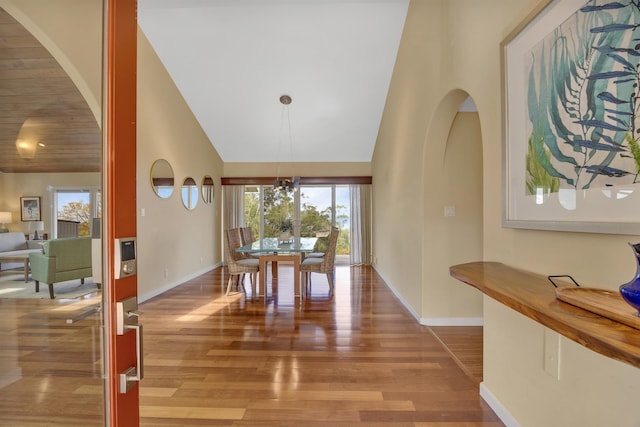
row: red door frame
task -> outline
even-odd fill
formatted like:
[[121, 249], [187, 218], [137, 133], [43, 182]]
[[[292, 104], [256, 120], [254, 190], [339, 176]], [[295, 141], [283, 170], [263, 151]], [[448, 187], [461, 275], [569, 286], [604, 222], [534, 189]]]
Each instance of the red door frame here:
[[104, 274], [107, 285], [105, 306], [106, 310], [106, 319], [108, 383], [108, 421], [110, 426], [117, 427], [139, 426], [139, 388], [138, 383], [125, 394], [119, 393], [119, 374], [131, 366], [136, 366], [136, 352], [135, 331], [130, 331], [122, 335], [116, 335], [116, 303], [132, 296], [137, 296], [137, 275], [130, 276], [115, 280], [114, 275], [114, 239], [136, 236], [136, 77], [137, 55], [137, 0], [105, 0], [106, 10], [106, 67], [105, 100], [105, 117], [104, 202], [103, 206], [105, 265]]

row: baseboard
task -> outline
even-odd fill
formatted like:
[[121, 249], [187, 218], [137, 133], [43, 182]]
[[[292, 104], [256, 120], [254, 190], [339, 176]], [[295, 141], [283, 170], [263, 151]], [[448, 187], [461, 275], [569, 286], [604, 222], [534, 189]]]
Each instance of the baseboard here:
[[428, 326], [483, 326], [483, 318], [475, 318], [471, 317], [469, 318], [420, 318], [420, 324]]
[[420, 317], [399, 292], [394, 287], [378, 270], [373, 264], [372, 266], [376, 272], [382, 279], [395, 296], [400, 302], [421, 325], [432, 326], [483, 326], [483, 318], [478, 318], [474, 317], [468, 318], [424, 318]]
[[138, 303], [141, 303], [145, 301], [160, 295], [165, 292], [174, 288], [182, 284], [199, 276], [215, 269], [223, 265], [222, 262], [219, 262], [181, 278], [175, 281], [168, 283], [163, 286], [143, 295], [138, 295]]
[[371, 265], [376, 272], [381, 278], [394, 295], [407, 310], [416, 320], [416, 321], [420, 322], [420, 317], [408, 303], [400, 293], [390, 283], [378, 270], [375, 265]]
[[505, 425], [507, 427], [521, 427], [519, 423], [516, 420], [510, 413], [497, 399], [486, 386], [483, 381], [480, 385], [480, 395], [483, 399], [491, 408]]

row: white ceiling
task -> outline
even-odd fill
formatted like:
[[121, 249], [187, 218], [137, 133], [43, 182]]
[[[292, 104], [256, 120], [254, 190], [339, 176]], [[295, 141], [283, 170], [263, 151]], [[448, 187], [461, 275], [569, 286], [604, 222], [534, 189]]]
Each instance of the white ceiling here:
[[[371, 160], [408, 7], [408, 0], [138, 0], [139, 24], [224, 162], [367, 162]], [[284, 93], [294, 99], [289, 108], [292, 145], [286, 125], [280, 130], [285, 107], [278, 100]]]

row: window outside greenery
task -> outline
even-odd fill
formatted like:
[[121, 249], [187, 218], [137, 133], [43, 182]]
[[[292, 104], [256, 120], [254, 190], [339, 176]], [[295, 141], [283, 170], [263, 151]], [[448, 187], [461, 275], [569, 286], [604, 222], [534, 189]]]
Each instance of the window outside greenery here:
[[55, 215], [52, 219], [53, 229], [57, 229], [57, 221], [60, 220], [78, 222], [78, 236], [90, 236], [92, 218], [97, 218], [101, 217], [101, 191], [97, 188], [79, 188], [58, 188], [54, 189], [56, 210]]
[[[337, 248], [337, 254], [346, 255], [350, 254], [349, 205], [349, 186], [301, 186], [299, 192], [293, 193], [284, 193], [276, 190], [270, 186], [253, 187], [245, 186], [244, 213], [245, 225], [252, 228], [254, 236], [277, 237], [284, 232], [288, 232], [292, 235], [299, 233], [299, 237], [317, 237], [321, 240], [318, 246], [322, 246], [322, 240], [328, 237], [332, 224], [340, 228], [340, 233]], [[298, 220], [300, 225], [299, 230], [294, 226]], [[300, 207], [299, 212], [296, 208], [296, 201]], [[332, 212], [337, 212], [335, 219]], [[263, 201], [261, 210], [261, 195]]]

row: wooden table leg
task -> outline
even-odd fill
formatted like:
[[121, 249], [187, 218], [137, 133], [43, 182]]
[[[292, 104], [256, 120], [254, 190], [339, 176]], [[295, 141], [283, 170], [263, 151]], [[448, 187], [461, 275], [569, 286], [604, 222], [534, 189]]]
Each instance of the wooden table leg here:
[[259, 290], [263, 290], [261, 291], [265, 293], [266, 296], [266, 284], [267, 262], [267, 256], [259, 256]]
[[296, 292], [301, 292], [300, 287], [300, 256], [296, 254], [291, 254], [289, 255], [269, 255], [259, 256], [259, 267], [260, 271], [259, 275], [260, 277], [259, 282], [260, 286], [266, 298], [267, 293], [266, 286], [266, 278], [267, 264], [271, 261], [272, 267], [272, 280], [277, 280], [277, 265], [279, 261], [292, 261], [294, 265], [294, 296]]
[[29, 258], [25, 258], [24, 263], [24, 280], [26, 284], [28, 282], [29, 266]]
[[300, 256], [298, 255], [294, 255], [293, 257], [294, 271], [294, 297], [296, 292], [300, 293], [299, 294], [300, 299], [301, 298], [303, 297], [302, 290], [300, 286]]

